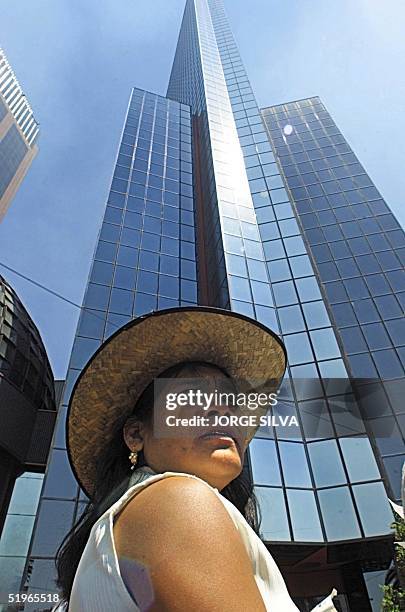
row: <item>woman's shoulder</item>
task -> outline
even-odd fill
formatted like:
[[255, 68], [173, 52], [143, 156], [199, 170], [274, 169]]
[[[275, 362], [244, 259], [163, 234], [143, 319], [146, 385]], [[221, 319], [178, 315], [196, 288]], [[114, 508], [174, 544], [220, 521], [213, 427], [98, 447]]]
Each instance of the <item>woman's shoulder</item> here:
[[167, 471], [162, 473], [152, 476], [142, 483], [145, 488], [155, 483], [159, 483], [159, 486], [153, 488], [153, 492], [162, 491], [180, 491], [184, 492], [189, 491], [196, 491], [200, 490], [206, 492], [218, 494], [218, 490], [203, 479], [193, 474], [175, 471]]
[[[181, 598], [185, 610], [185, 603], [190, 598], [200, 602], [209, 601], [212, 606], [212, 594], [228, 588], [230, 600], [238, 600], [235, 591], [240, 590], [240, 598], [254, 602], [253, 609], [260, 609], [260, 598], [254, 582], [251, 560], [238, 531], [233, 524], [217, 490], [200, 478], [179, 472], [164, 473], [152, 482], [152, 477], [142, 494], [131, 500], [117, 518], [114, 527], [114, 537], [115, 549], [119, 560], [130, 560], [131, 567], [147, 567], [154, 580], [154, 588], [159, 600], [169, 601], [172, 596]], [[173, 576], [176, 576], [176, 589], [173, 593]], [[206, 577], [210, 585], [208, 590], [202, 577]], [[228, 561], [223, 568], [224, 557]]]
[[218, 490], [199, 477], [179, 472], [167, 472], [158, 476], [149, 478], [147, 482], [142, 483], [142, 494], [138, 495], [140, 489], [133, 491], [134, 495], [128, 490], [129, 496], [114, 513], [114, 537], [119, 541], [127, 540], [128, 534], [138, 543], [140, 537], [146, 544], [151, 539], [157, 538], [166, 541], [180, 533], [195, 533], [229, 529], [235, 521], [230, 510]]
[[[204, 508], [204, 504], [213, 505], [218, 505], [220, 495], [218, 490], [199, 477], [190, 474], [179, 472], [165, 472], [151, 477], [139, 484], [129, 488], [120, 500], [116, 510], [121, 511], [125, 508], [126, 512], [139, 516], [146, 516], [149, 510], [153, 512], [155, 521], [160, 513], [171, 514], [176, 518], [180, 518], [179, 508], [195, 509], [197, 503]], [[142, 495], [138, 494], [142, 491]]]
[[[127, 504], [130, 500], [136, 496], [142, 491], [148, 491], [148, 496], [158, 496], [164, 493], [180, 491], [185, 494], [188, 491], [196, 491], [200, 490], [212, 494], [219, 494], [218, 489], [214, 488], [204, 480], [193, 474], [188, 474], [184, 472], [163, 472], [159, 474], [152, 474], [140, 481], [132, 483], [115, 504], [111, 508], [115, 509]], [[142, 497], [145, 498], [144, 494]]]
[[218, 490], [210, 485], [205, 481], [195, 475], [181, 472], [168, 471], [157, 474], [148, 474], [146, 478], [133, 482], [117, 501], [108, 508], [99, 520], [103, 519], [110, 515], [114, 516], [119, 513], [129, 504], [132, 508], [135, 504], [134, 501], [138, 496], [141, 491], [145, 492], [138, 498], [144, 500], [148, 499], [157, 503], [164, 497], [166, 507], [171, 500], [178, 499], [179, 496], [193, 495], [199, 492], [199, 496], [204, 495], [208, 497], [219, 496]]
[[170, 477], [166, 476], [150, 483], [140, 495], [130, 500], [116, 518], [113, 528], [116, 549], [120, 557], [146, 559], [152, 564], [161, 557], [162, 550], [173, 559], [180, 555], [188, 556], [194, 554], [209, 542], [209, 547], [213, 555], [216, 547], [220, 547], [218, 534], [222, 535], [237, 546], [238, 542], [237, 532], [229, 517], [229, 513], [213, 488], [201, 479], [190, 477], [181, 473], [170, 473]]

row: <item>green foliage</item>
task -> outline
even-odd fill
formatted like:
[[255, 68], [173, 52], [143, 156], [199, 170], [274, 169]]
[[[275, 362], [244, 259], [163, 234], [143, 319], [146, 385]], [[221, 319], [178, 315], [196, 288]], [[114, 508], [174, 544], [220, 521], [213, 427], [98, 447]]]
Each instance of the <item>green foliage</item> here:
[[[405, 521], [399, 519], [394, 522], [392, 526], [395, 531], [395, 542], [405, 542]], [[397, 544], [395, 548], [396, 548], [396, 561], [397, 565], [400, 569], [405, 570], [405, 549]]]
[[[396, 589], [392, 586], [384, 586], [382, 587], [384, 594], [382, 604], [382, 612], [403, 612], [405, 609], [405, 591], [401, 588]], [[405, 522], [399, 518], [391, 525], [394, 531], [395, 542], [405, 542]], [[401, 573], [405, 571], [405, 549], [396, 544], [395, 549], [395, 560], [398, 573]]]
[[403, 612], [405, 604], [405, 592], [401, 589], [399, 590], [395, 589], [391, 586], [384, 586], [382, 587], [384, 594], [382, 605], [382, 612]]

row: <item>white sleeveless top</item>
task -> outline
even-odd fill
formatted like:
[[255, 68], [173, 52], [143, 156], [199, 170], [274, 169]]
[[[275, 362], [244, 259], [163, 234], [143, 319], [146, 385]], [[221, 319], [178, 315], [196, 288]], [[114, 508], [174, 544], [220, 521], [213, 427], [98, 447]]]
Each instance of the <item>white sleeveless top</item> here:
[[[273, 612], [299, 612], [290, 597], [281, 574], [275, 562], [263, 543], [233, 504], [220, 494], [218, 490], [212, 487], [198, 477], [188, 474], [176, 472], [167, 472], [157, 475], [148, 467], [136, 470], [132, 476], [127, 491], [96, 522], [91, 531], [76, 572], [69, 603], [68, 612], [130, 612], [140, 612], [140, 609], [133, 599], [122, 578], [114, 540], [113, 530], [114, 518], [135, 495], [158, 480], [175, 476], [182, 476], [199, 480], [211, 488], [225, 506], [244, 544], [251, 563], [253, 575], [263, 600], [266, 610]], [[321, 612], [336, 612], [330, 596], [313, 610]], [[64, 605], [56, 610], [67, 610]]]

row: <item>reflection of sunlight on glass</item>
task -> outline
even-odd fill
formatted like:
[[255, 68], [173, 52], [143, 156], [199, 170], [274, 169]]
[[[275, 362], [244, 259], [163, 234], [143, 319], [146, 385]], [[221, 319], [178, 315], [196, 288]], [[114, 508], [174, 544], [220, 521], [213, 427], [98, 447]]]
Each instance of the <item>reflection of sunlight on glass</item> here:
[[293, 126], [289, 124], [287, 124], [284, 128], [284, 134], [287, 136], [291, 135], [293, 132]]

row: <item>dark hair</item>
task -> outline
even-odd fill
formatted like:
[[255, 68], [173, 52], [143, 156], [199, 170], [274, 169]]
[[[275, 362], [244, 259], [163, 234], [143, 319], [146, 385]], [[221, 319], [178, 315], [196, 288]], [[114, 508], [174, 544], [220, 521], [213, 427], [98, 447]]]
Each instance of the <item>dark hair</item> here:
[[[71, 591], [76, 571], [93, 526], [100, 516], [124, 494], [128, 487], [131, 475], [128, 458], [129, 451], [124, 439], [122, 429], [124, 423], [121, 422], [116, 428], [112, 441], [98, 461], [95, 482], [94, 493], [86, 508], [76, 523], [67, 534], [59, 547], [56, 560], [57, 576], [56, 582], [65, 601], [69, 601]], [[252, 528], [258, 535], [260, 519], [259, 511], [246, 463], [241, 474], [222, 490], [221, 494], [231, 502], [241, 513]], [[153, 380], [144, 391], [137, 402], [133, 413], [140, 422], [151, 423], [153, 412], [151, 408], [154, 396]], [[159, 377], [164, 378], [177, 377], [185, 367], [197, 370], [199, 366], [210, 366], [214, 365], [203, 362], [184, 362], [175, 365], [161, 373]], [[137, 467], [141, 467], [146, 465], [144, 454], [141, 450], [138, 455]], [[225, 375], [229, 377], [226, 371], [222, 370]]]

